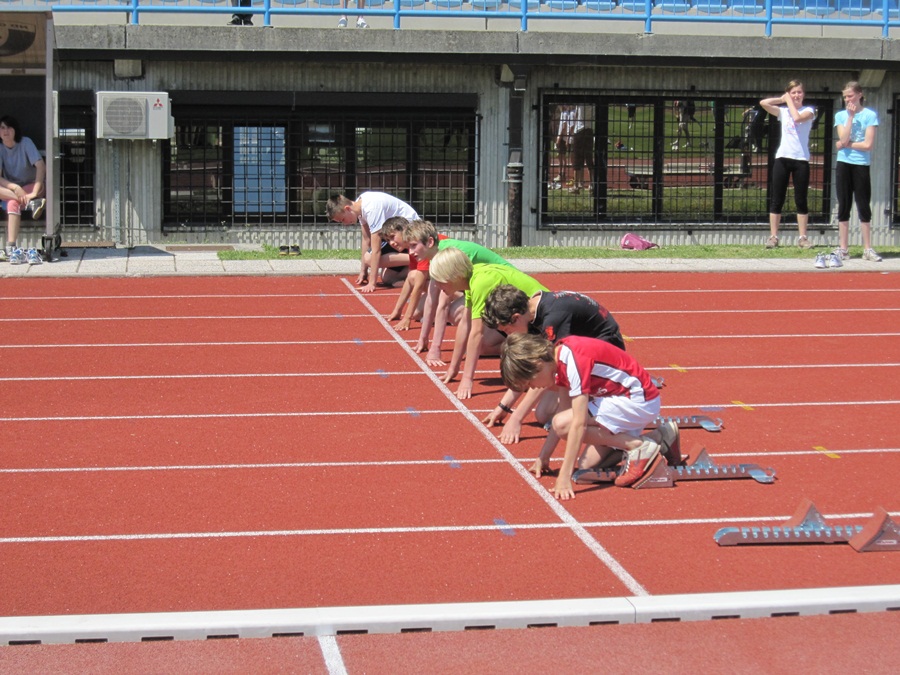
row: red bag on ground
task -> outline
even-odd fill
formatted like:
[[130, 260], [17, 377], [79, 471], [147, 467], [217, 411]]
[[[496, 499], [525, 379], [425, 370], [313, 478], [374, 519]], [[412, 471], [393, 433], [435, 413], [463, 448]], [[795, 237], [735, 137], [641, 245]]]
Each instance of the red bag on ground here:
[[644, 250], [656, 247], [658, 247], [658, 245], [634, 233], [626, 233], [622, 238], [620, 244], [622, 249], [639, 250]]

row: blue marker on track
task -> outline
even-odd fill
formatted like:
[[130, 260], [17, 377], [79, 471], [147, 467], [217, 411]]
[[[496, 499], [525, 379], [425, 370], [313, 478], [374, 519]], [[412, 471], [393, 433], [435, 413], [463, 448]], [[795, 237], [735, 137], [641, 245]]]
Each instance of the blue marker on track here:
[[387, 378], [388, 376], [387, 372], [382, 369], [377, 369], [376, 372], [379, 376], [383, 378]]
[[417, 418], [421, 415], [420, 414], [415, 408], [411, 407], [407, 407], [406, 410], [413, 418]]
[[461, 469], [461, 464], [453, 457], [449, 455], [444, 455], [444, 461], [448, 462], [450, 469]]
[[362, 345], [364, 341], [359, 338], [353, 338], [353, 342], [358, 345]]
[[506, 536], [515, 536], [515, 531], [504, 519], [500, 518], [495, 518], [494, 523], [499, 527], [499, 531]]

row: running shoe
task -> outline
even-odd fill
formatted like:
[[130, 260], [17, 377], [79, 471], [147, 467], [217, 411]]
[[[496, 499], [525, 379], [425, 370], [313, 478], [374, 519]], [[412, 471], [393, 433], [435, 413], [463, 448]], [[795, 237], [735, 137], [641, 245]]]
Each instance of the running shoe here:
[[42, 264], [43, 260], [38, 250], [34, 248], [30, 248], [26, 253], [26, 260], [29, 265], [33, 265]]
[[32, 218], [36, 220], [40, 217], [44, 210], [46, 205], [46, 199], [42, 198], [30, 200], [28, 207], [32, 213]]
[[1, 248], [0, 249], [0, 262], [7, 262], [9, 258], [9, 255], [5, 249]]
[[650, 439], [645, 437], [642, 443], [637, 449], [626, 452], [625, 464], [623, 473], [616, 478], [615, 485], [621, 487], [628, 487], [639, 481], [650, 468], [654, 461], [660, 454], [660, 445]]
[[803, 249], [808, 249], [812, 247], [812, 244], [806, 235], [798, 237], [798, 246]]
[[850, 258], [848, 250], [838, 247], [834, 249], [833, 254], [838, 256], [842, 260], [846, 260]]
[[815, 268], [820, 269], [824, 269], [828, 267], [825, 254], [821, 253], [818, 253], [815, 260]]
[[356, 28], [360, 29], [364, 29], [369, 27], [367, 23], [364, 19], [363, 17], [358, 17], [356, 24]]
[[843, 266], [842, 263], [840, 253], [834, 252], [827, 257], [827, 263], [829, 268], [839, 268]]
[[342, 17], [339, 21], [338, 23], [338, 27], [341, 28], [346, 28], [348, 24], [348, 21], [346, 17]]
[[875, 262], [882, 262], [882, 257], [878, 254], [873, 249], [869, 248], [864, 251], [863, 255], [863, 259], [868, 261]]
[[774, 236], [770, 236], [766, 241], [765, 246], [766, 249], [773, 249], [779, 247], [779, 241], [778, 237]]
[[13, 265], [25, 264], [26, 260], [25, 254], [22, 249], [15, 249], [9, 256], [9, 263]]
[[661, 440], [661, 451], [667, 463], [671, 466], [676, 466], [682, 464], [683, 462], [680, 446], [680, 431], [676, 422], [670, 419], [661, 422], [658, 428]]

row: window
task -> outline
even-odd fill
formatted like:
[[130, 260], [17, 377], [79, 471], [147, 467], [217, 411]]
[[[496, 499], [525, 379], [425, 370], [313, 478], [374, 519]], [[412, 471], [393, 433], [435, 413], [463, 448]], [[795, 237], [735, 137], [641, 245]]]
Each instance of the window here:
[[[545, 94], [542, 110], [541, 217], [541, 227], [628, 226], [638, 223], [667, 227], [706, 223], [727, 224], [768, 223], [768, 172], [778, 145], [779, 124], [758, 106], [759, 97], [748, 95], [742, 98], [694, 95], [679, 97], [599, 96], [553, 92]], [[811, 158], [810, 221], [816, 223], [829, 223], [832, 102], [809, 100], [819, 111], [810, 139]], [[794, 203], [789, 191], [786, 214]]]
[[325, 225], [325, 203], [334, 192], [353, 197], [366, 190], [386, 191], [410, 203], [424, 217], [440, 225], [474, 223], [475, 205], [477, 120], [474, 109], [363, 109], [294, 110], [273, 106], [252, 117], [217, 117], [210, 108], [194, 106], [175, 110], [176, 136], [166, 159], [165, 229], [198, 229], [243, 226]]
[[94, 177], [95, 165], [95, 145], [94, 118], [90, 109], [73, 106], [61, 106], [59, 112], [59, 143], [60, 149], [59, 172], [59, 217], [62, 227], [95, 227]]

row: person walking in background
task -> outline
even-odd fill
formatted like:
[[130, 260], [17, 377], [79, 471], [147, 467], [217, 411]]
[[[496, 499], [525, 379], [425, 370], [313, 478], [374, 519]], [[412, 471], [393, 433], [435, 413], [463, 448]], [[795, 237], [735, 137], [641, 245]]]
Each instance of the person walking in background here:
[[808, 216], [808, 191], [810, 176], [809, 136], [815, 115], [814, 107], [803, 105], [805, 93], [802, 82], [792, 79], [781, 96], [763, 99], [760, 104], [764, 110], [778, 119], [781, 127], [781, 138], [773, 166], [769, 195], [769, 211], [770, 235], [765, 245], [769, 249], [779, 246], [778, 234], [789, 180], [793, 182], [799, 235], [798, 244], [801, 248], [810, 248], [811, 244], [807, 236]]
[[[244, 13], [234, 13], [228, 25], [240, 26], [241, 25], [252, 26], [252, 14]], [[251, 7], [251, 0], [231, 0], [232, 7]]]
[[871, 152], [875, 142], [878, 117], [875, 111], [865, 107], [863, 89], [857, 81], [850, 81], [844, 87], [842, 93], [845, 109], [835, 114], [837, 160], [835, 178], [838, 203], [839, 245], [831, 258], [848, 259], [849, 224], [852, 202], [855, 201], [859, 219], [864, 251], [862, 259], [880, 263], [882, 259], [871, 247], [871, 185], [870, 174]]

